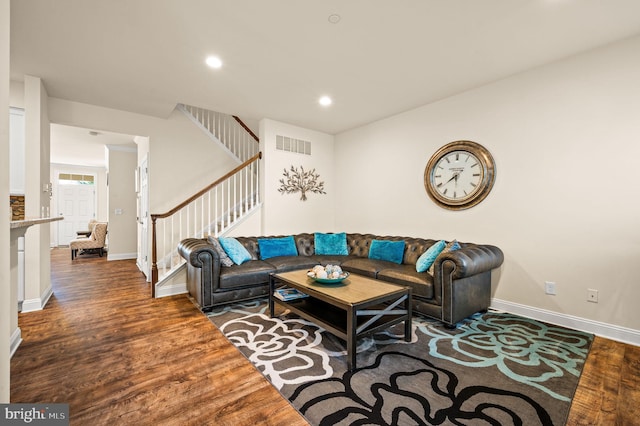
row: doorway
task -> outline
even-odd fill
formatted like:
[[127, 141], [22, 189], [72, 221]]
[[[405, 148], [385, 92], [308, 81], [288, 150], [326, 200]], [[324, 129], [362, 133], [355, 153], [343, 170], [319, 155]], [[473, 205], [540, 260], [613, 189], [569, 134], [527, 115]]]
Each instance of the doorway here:
[[148, 281], [150, 281], [150, 272], [148, 255], [149, 237], [148, 222], [149, 224], [148, 197], [148, 158], [146, 155], [137, 170], [136, 176], [137, 194], [137, 203], [138, 211], [137, 215], [138, 225], [138, 252], [137, 261], [139, 269], [146, 275]]
[[91, 175], [64, 173], [58, 173], [58, 211], [59, 215], [64, 217], [64, 220], [58, 222], [58, 245], [67, 246], [72, 239], [77, 238], [76, 231], [87, 231], [89, 220], [95, 219], [96, 192], [95, 187], [96, 175]]

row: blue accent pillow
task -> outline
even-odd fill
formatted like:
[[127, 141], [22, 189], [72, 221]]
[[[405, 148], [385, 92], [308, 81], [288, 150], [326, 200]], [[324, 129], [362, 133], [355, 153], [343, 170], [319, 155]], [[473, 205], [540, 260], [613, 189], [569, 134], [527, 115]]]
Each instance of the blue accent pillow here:
[[427, 271], [434, 262], [437, 256], [445, 249], [446, 243], [444, 240], [440, 240], [427, 249], [418, 259], [416, 263], [416, 272], [423, 272]]
[[239, 265], [243, 263], [252, 259], [251, 255], [248, 251], [239, 241], [234, 238], [224, 237], [220, 237], [218, 240], [223, 249], [235, 264]]
[[[443, 254], [446, 253], [461, 249], [461, 247], [457, 240], [454, 239], [454, 240], [446, 244], [445, 248], [442, 250], [438, 256]], [[427, 272], [432, 275], [434, 274], [434, 267], [435, 261], [434, 259], [434, 263], [429, 267]]]
[[348, 255], [348, 251], [346, 233], [341, 233], [330, 234], [322, 233], [314, 233], [314, 239], [315, 255]]
[[368, 257], [371, 259], [383, 260], [393, 262], [398, 264], [402, 264], [405, 246], [405, 241], [374, 240], [371, 243]]
[[281, 256], [299, 256], [293, 235], [288, 237], [274, 238], [257, 238], [260, 254], [260, 258], [263, 260], [274, 257]]

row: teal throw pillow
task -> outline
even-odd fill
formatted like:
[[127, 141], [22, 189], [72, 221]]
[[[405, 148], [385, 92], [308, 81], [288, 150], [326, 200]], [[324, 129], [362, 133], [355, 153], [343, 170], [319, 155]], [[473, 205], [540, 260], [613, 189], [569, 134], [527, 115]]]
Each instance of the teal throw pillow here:
[[269, 258], [281, 256], [297, 256], [298, 252], [293, 235], [288, 237], [274, 238], [257, 238], [260, 254], [260, 259], [264, 260]]
[[348, 255], [348, 251], [346, 233], [341, 233], [330, 234], [324, 233], [314, 233], [314, 246], [316, 255]]
[[[461, 247], [457, 240], [454, 240], [446, 244], [445, 248], [443, 249], [439, 255], [457, 250], [459, 250]], [[429, 268], [427, 272], [432, 275], [434, 274], [434, 269], [435, 259], [434, 262]]]
[[218, 240], [223, 249], [235, 264], [239, 265], [243, 263], [252, 259], [251, 255], [248, 251], [239, 241], [234, 238], [224, 237], [220, 237]]
[[371, 259], [383, 260], [393, 262], [398, 264], [402, 264], [405, 246], [405, 241], [374, 240], [371, 243], [368, 257]]
[[426, 272], [429, 268], [434, 262], [437, 256], [442, 252], [446, 245], [446, 243], [444, 240], [440, 240], [427, 249], [418, 259], [416, 263], [416, 272]]

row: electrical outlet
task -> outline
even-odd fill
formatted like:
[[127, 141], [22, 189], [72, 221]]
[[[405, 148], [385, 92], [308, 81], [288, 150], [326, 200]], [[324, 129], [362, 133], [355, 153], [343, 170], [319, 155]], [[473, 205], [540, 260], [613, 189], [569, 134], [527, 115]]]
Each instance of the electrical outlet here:
[[545, 281], [545, 293], [549, 295], [556, 295], [556, 284], [555, 282]]
[[587, 294], [587, 301], [589, 302], [598, 303], [598, 290], [594, 289], [588, 289]]

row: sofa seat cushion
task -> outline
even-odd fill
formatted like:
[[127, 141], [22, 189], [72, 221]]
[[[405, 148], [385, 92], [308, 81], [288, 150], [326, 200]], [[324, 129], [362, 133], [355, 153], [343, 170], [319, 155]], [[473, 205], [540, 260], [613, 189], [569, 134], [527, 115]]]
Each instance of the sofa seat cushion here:
[[324, 266], [329, 265], [341, 265], [345, 262], [352, 259], [357, 259], [357, 256], [330, 255], [315, 255], [311, 256], [317, 263]]
[[220, 273], [219, 277], [221, 289], [229, 290], [244, 287], [268, 283], [270, 274], [276, 272], [275, 267], [265, 261], [257, 260], [251, 260], [239, 265], [235, 265], [231, 267], [224, 267], [220, 268]]
[[377, 278], [378, 272], [385, 269], [392, 268], [399, 265], [389, 261], [365, 258], [353, 258], [342, 263], [341, 266], [343, 270], [354, 273], [373, 278]]
[[286, 272], [294, 270], [311, 269], [319, 263], [312, 257], [302, 256], [280, 256], [276, 257], [269, 258], [266, 262], [273, 266], [277, 272]]
[[420, 298], [432, 299], [434, 294], [433, 287], [433, 278], [430, 274], [417, 272], [414, 265], [395, 265], [394, 267], [380, 270], [377, 275], [377, 279], [396, 284], [408, 286], [412, 288], [412, 297], [422, 297]]

